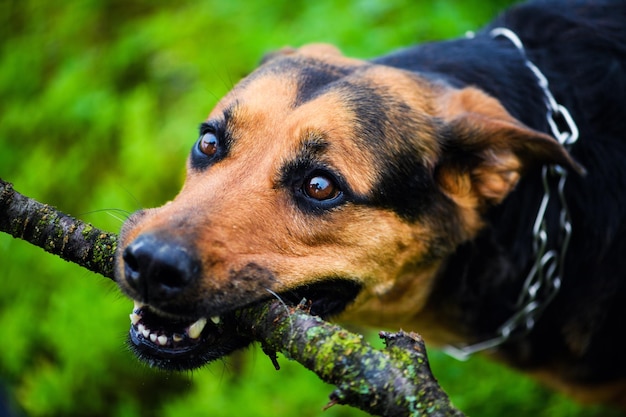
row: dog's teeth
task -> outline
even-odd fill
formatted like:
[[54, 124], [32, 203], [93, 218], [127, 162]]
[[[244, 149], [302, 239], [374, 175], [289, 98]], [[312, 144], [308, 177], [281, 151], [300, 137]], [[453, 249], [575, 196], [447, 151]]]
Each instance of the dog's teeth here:
[[138, 327], [138, 332], [142, 334], [144, 338], [148, 338], [150, 334], [150, 332], [143, 324], [139, 324]]
[[219, 325], [221, 321], [221, 318], [218, 316], [212, 316], [210, 319], [215, 325]]
[[137, 313], [138, 312], [145, 306], [145, 304], [139, 301], [134, 300], [134, 305], [133, 312]]
[[156, 342], [157, 340], [157, 335], [155, 333], [151, 333], [150, 332], [149, 337], [152, 342]]
[[158, 336], [157, 340], [159, 345], [163, 346], [167, 344], [168, 339], [167, 336], [163, 335], [159, 336]]
[[175, 334], [177, 333], [173, 334], [172, 338], [174, 342], [179, 342], [183, 340], [183, 336], [179, 334]]
[[207, 319], [203, 317], [199, 319], [194, 323], [188, 327], [187, 331], [190, 338], [195, 339], [199, 337], [207, 322]]
[[130, 320], [132, 324], [132, 325], [136, 325], [140, 320], [141, 318], [142, 317], [134, 312], [130, 314]]

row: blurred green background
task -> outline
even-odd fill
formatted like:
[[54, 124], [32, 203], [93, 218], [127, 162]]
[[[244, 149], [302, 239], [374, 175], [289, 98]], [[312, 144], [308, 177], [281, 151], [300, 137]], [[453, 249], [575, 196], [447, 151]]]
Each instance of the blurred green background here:
[[[0, 0], [0, 178], [13, 182], [17, 190], [107, 230], [117, 231], [129, 211], [161, 204], [174, 196], [181, 184], [185, 158], [197, 134], [197, 127], [218, 99], [255, 66], [264, 53], [283, 46], [322, 41], [334, 43], [349, 55], [366, 58], [415, 42], [463, 35], [465, 31], [478, 28], [511, 2], [507, 0], [436, 1], [410, 0], [297, 1], [293, 0], [208, 0], [204, 1], [102, 0], [54, 1]], [[0, 403], [11, 404], [16, 415], [43, 416], [357, 416], [365, 414], [341, 405], [322, 412], [331, 389], [297, 364], [280, 357], [283, 368], [279, 373], [256, 347], [194, 372], [179, 374], [151, 370], [138, 363], [125, 346], [131, 304], [110, 281], [55, 258], [32, 246], [0, 233]], [[501, 367], [478, 357], [463, 365], [434, 350], [431, 354], [433, 370], [458, 407], [473, 416], [610, 416], [612, 412], [598, 408], [582, 408]]]

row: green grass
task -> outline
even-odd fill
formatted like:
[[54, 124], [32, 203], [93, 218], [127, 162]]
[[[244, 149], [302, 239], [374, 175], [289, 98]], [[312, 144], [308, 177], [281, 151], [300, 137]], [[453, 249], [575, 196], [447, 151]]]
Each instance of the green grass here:
[[[263, 54], [286, 45], [298, 46], [308, 42], [333, 42], [349, 55], [366, 58], [420, 41], [457, 36], [482, 25], [510, 1], [435, 1], [416, 0], [304, 1], [285, 0], [223, 1], [84, 0], [72, 2], [5, 0], [0, 3], [0, 177], [13, 182], [20, 191], [107, 230], [117, 231], [127, 213], [142, 207], [158, 206], [174, 196], [182, 182], [185, 157], [197, 134], [197, 127], [220, 97], [257, 64]], [[321, 412], [332, 389], [298, 364], [281, 359], [283, 370], [276, 372], [267, 358], [255, 348], [186, 375], [149, 370], [138, 363], [124, 346], [131, 303], [122, 296], [113, 283], [53, 257], [25, 243], [0, 234], [0, 329], [3, 335], [0, 356], [0, 382], [18, 407], [31, 416], [305, 416], [355, 416], [364, 414], [340, 405]], [[474, 416], [608, 416], [608, 412], [593, 408], [582, 408], [499, 366], [478, 358], [462, 365], [435, 351], [432, 355], [434, 371], [459, 407]]]

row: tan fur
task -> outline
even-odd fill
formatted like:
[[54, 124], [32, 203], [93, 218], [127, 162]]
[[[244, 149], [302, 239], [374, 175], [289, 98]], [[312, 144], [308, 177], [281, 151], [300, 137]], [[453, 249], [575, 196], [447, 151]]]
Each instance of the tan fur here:
[[[459, 199], [459, 203], [464, 206], [473, 205], [477, 207], [486, 202], [495, 204], [499, 203], [512, 191], [519, 180], [521, 172], [524, 168], [521, 160], [515, 153], [515, 149], [508, 141], [520, 137], [536, 137], [551, 142], [555, 140], [542, 133], [534, 131], [522, 125], [511, 116], [507, 112], [497, 100], [474, 88], [470, 87], [460, 90], [450, 91], [443, 95], [439, 102], [440, 113], [445, 120], [455, 124], [462, 125], [467, 132], [474, 130], [483, 138], [489, 139], [488, 143], [483, 146], [482, 156], [483, 162], [465, 174], [470, 178], [455, 180], [456, 188], [450, 190], [452, 198]], [[451, 184], [450, 179], [446, 179], [446, 184]], [[465, 184], [459, 188], [460, 183]]]

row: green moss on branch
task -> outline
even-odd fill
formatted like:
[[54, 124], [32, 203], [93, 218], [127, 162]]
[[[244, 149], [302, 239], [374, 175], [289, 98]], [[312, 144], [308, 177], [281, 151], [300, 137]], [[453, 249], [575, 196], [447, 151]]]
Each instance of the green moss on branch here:
[[117, 245], [117, 238], [115, 234], [102, 231], [86, 223], [60, 212], [53, 207], [36, 201], [21, 194], [14, 190], [12, 184], [0, 179], [0, 231], [5, 232], [17, 238], [25, 240], [51, 253], [59, 256], [65, 260], [75, 263], [101, 275], [113, 279], [114, 273], [114, 256]]
[[250, 307], [239, 312], [239, 331], [261, 341], [266, 352], [280, 351], [289, 358], [297, 361], [314, 372], [323, 380], [338, 387], [330, 394], [331, 404], [349, 404], [375, 415], [386, 416], [464, 416], [452, 406], [447, 395], [440, 387], [430, 370], [423, 340], [415, 333], [380, 333], [386, 344], [386, 349], [379, 350], [366, 343], [361, 335], [353, 334], [342, 328], [310, 315], [300, 307], [288, 308], [276, 300], [260, 306]]

